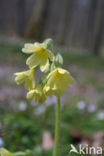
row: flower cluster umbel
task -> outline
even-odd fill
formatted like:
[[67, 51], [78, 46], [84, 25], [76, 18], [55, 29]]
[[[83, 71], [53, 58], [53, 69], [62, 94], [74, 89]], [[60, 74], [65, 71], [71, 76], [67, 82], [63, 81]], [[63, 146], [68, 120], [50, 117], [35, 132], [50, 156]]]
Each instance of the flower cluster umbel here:
[[[23, 49], [22, 47], [22, 52], [26, 53], [27, 54], [31, 54], [26, 61], [26, 65], [28, 65], [29, 69], [26, 71], [15, 73], [15, 80], [18, 85], [24, 83], [24, 86], [27, 91], [28, 89], [27, 97], [28, 99], [33, 100], [36, 102], [40, 102], [39, 101], [43, 102], [46, 100], [46, 96], [51, 96], [53, 95], [58, 96], [64, 93], [64, 92], [68, 87], [69, 84], [73, 84], [74, 82], [74, 80], [68, 71], [62, 68], [63, 63], [63, 59], [61, 55], [59, 53], [55, 56], [52, 49], [53, 43], [52, 39], [47, 39], [42, 43], [40, 43], [36, 42], [32, 44], [30, 43], [25, 44], [24, 47]], [[37, 69], [39, 69], [44, 73], [37, 84], [35, 82], [35, 74], [34, 74]]]

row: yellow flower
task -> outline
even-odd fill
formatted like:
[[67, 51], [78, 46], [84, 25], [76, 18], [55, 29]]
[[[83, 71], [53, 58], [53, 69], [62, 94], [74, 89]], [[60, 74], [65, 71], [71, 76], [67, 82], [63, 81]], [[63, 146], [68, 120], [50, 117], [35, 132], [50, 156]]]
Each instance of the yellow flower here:
[[73, 84], [74, 82], [74, 80], [68, 71], [61, 68], [57, 68], [49, 74], [47, 78], [47, 83], [44, 88], [44, 91], [47, 95], [52, 96], [50, 95], [55, 94], [56, 96], [59, 95], [63, 94], [65, 90], [66, 89], [68, 88], [68, 84]]
[[19, 85], [23, 83], [24, 83], [25, 89], [28, 90], [33, 89], [35, 86], [34, 74], [34, 70], [32, 69], [22, 72], [15, 73], [15, 77], [16, 75], [15, 80], [18, 85]]
[[40, 68], [42, 72], [48, 70], [49, 66], [49, 60], [51, 60], [51, 62], [54, 58], [54, 57], [50, 50], [47, 49], [47, 45], [43, 42], [44, 43], [37, 43], [37, 42], [33, 44], [25, 44], [24, 48], [21, 50], [25, 53], [29, 53], [28, 54], [32, 53], [32, 55], [27, 59], [26, 63], [30, 68], [34, 68], [38, 66], [40, 66]]
[[13, 156], [13, 154], [4, 148], [0, 148], [0, 156]]
[[44, 93], [41, 85], [38, 86], [34, 89], [33, 89], [27, 93], [27, 99], [32, 100], [34, 100], [36, 102], [40, 101], [43, 102], [46, 100], [46, 97]]

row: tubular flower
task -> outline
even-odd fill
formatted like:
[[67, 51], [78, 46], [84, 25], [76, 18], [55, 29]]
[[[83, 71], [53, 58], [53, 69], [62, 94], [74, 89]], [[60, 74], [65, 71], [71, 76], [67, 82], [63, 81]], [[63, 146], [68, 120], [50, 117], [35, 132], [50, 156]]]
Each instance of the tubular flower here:
[[69, 88], [68, 87], [68, 84], [73, 84], [74, 82], [74, 80], [68, 71], [61, 68], [57, 68], [49, 74], [47, 78], [47, 83], [44, 88], [44, 91], [47, 95], [52, 96], [50, 95], [55, 94], [56, 96], [58, 95], [62, 95], [60, 94], [64, 93], [65, 89]]
[[32, 100], [34, 100], [36, 102], [40, 101], [43, 102], [46, 100], [46, 97], [44, 93], [41, 85], [38, 86], [34, 89], [33, 89], [27, 93], [27, 99]]
[[40, 66], [40, 68], [42, 72], [48, 70], [49, 66], [49, 60], [51, 60], [51, 62], [54, 58], [54, 57], [50, 50], [47, 49], [47, 45], [43, 42], [44, 43], [37, 43], [37, 42], [33, 44], [25, 44], [24, 48], [21, 50], [25, 53], [29, 53], [28, 54], [32, 53], [32, 55], [27, 59], [26, 63], [30, 68], [34, 68], [38, 66]]
[[25, 88], [26, 90], [30, 90], [34, 88], [35, 86], [34, 72], [34, 71], [35, 70], [32, 69], [22, 72], [15, 73], [15, 77], [16, 75], [15, 80], [18, 85], [19, 85], [23, 83], [24, 83]]

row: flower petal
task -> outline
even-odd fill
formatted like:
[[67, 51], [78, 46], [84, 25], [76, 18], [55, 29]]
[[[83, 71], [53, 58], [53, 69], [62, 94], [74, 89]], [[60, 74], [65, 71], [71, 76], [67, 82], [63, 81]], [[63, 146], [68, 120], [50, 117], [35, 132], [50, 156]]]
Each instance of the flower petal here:
[[30, 43], [28, 43], [24, 45], [24, 48], [22, 48], [22, 52], [30, 54], [28, 53], [34, 53], [35, 51], [35, 45]]
[[29, 70], [23, 72], [15, 73], [15, 77], [16, 75], [15, 80], [18, 85], [24, 83], [25, 89], [28, 90], [33, 89], [35, 86], [34, 71], [33, 69]]
[[60, 74], [64, 74], [69, 72], [61, 68], [58, 68], [57, 70]]
[[29, 67], [30, 68], [34, 68], [40, 64], [40, 59], [38, 53], [37, 52], [33, 54], [27, 59], [26, 63]]
[[18, 85], [23, 83], [25, 79], [25, 75], [24, 74], [20, 74], [15, 77], [15, 81]]
[[32, 90], [27, 93], [27, 99], [28, 99], [32, 100], [34, 96], [35, 93], [35, 89]]
[[68, 71], [61, 68], [56, 68], [55, 70], [50, 73], [47, 77], [47, 87], [48, 85], [47, 89], [45, 86], [45, 91], [49, 93], [51, 92], [51, 94], [53, 93], [55, 95], [59, 95], [63, 94], [66, 89], [67, 89], [69, 84], [73, 84], [74, 82], [74, 80]]
[[41, 71], [43, 72], [48, 70], [49, 68], [49, 60], [47, 59], [46, 61], [45, 58], [42, 62], [41, 66], [40, 67]]

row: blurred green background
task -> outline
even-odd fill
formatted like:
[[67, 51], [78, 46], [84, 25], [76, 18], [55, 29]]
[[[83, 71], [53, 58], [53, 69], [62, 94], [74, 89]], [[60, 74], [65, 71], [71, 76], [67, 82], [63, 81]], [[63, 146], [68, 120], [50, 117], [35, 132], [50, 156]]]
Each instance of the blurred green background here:
[[[17, 86], [14, 81], [14, 73], [27, 69], [25, 62], [27, 56], [21, 52], [21, 48], [25, 45], [23, 44], [27, 42], [43, 41], [44, 38], [51, 37], [55, 42], [55, 50], [61, 53], [64, 59], [64, 66], [72, 75], [75, 79], [75, 84], [69, 88], [61, 98], [61, 120], [60, 137], [59, 156], [63, 156], [64, 155], [69, 156], [70, 144], [74, 144], [77, 148], [79, 144], [93, 146], [99, 146], [103, 147], [104, 143], [104, 0], [64, 0], [66, 1], [58, 0], [14, 0], [8, 1], [4, 0], [0, 0], [0, 147], [4, 147], [13, 152], [18, 151], [24, 151], [28, 149], [32, 150], [33, 155], [42, 156], [48, 156], [52, 155], [52, 150], [54, 142], [54, 132], [55, 110], [55, 97], [48, 97], [46, 102], [43, 104], [35, 104], [37, 103], [27, 101], [25, 97], [26, 93], [23, 86]], [[36, 75], [39, 75], [38, 71]]]

